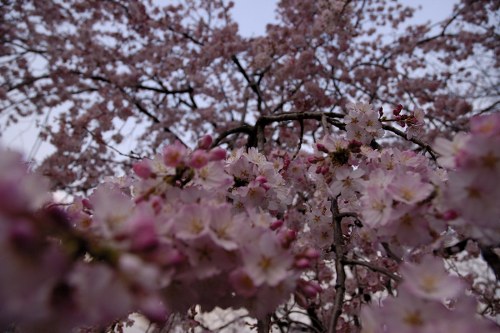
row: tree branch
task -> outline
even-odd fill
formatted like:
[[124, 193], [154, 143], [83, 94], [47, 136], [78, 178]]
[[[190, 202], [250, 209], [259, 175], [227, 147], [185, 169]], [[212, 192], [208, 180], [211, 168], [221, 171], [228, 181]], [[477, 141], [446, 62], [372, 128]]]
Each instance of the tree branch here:
[[382, 125], [383, 129], [394, 133], [407, 140], [412, 142], [416, 144], [428, 152], [433, 160], [436, 161], [437, 159], [436, 153], [433, 150], [429, 145], [415, 138], [408, 139], [406, 133], [392, 126], [388, 125]]
[[401, 282], [402, 278], [398, 276], [386, 269], [381, 267], [376, 266], [370, 263], [370, 262], [351, 259], [347, 259], [343, 260], [343, 263], [347, 265], [357, 265], [366, 267], [373, 271], [381, 273], [389, 277], [395, 281], [397, 282]]
[[346, 275], [343, 262], [345, 259], [345, 251], [343, 235], [341, 225], [342, 218], [340, 215], [337, 198], [330, 198], [331, 202], [332, 221], [334, 228], [334, 239], [335, 257], [336, 279], [336, 283], [335, 287], [336, 291], [334, 303], [332, 310], [328, 331], [328, 333], [334, 333], [340, 316], [342, 314], [342, 310], [346, 287], [345, 286]]

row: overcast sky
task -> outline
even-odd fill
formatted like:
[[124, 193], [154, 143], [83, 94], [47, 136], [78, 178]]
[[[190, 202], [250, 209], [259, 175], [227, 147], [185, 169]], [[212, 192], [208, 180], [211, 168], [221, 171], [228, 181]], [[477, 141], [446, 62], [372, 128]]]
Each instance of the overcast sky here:
[[[265, 34], [265, 25], [276, 21], [275, 16], [275, 9], [279, 0], [233, 0], [235, 6], [233, 11], [235, 20], [238, 22], [241, 34], [248, 37]], [[421, 10], [417, 11], [412, 21], [414, 23], [424, 23], [427, 21], [435, 22], [443, 19], [451, 13], [454, 4], [458, 3], [458, 0], [400, 0], [403, 4], [415, 7], [422, 6]]]

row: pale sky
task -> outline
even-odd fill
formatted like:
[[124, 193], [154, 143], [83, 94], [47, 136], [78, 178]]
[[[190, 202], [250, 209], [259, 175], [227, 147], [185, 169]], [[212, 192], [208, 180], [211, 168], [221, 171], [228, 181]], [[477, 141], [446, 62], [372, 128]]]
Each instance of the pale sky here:
[[[240, 33], [244, 36], [248, 37], [265, 34], [265, 24], [276, 22], [275, 16], [275, 9], [279, 0], [232, 0], [235, 4], [233, 11], [234, 19], [239, 23]], [[412, 19], [412, 23], [424, 23], [427, 21], [435, 22], [443, 19], [452, 12], [453, 5], [459, 2], [457, 0], [399, 0], [405, 5], [415, 7], [422, 6], [421, 10], [417, 11], [414, 18]]]

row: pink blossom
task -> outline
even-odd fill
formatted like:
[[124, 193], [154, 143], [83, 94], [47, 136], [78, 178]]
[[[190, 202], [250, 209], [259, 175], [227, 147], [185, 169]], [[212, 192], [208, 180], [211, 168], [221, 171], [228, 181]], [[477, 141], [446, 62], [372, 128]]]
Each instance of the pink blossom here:
[[213, 139], [211, 135], [204, 135], [198, 142], [198, 149], [207, 150], [209, 149], [213, 141]]
[[241, 269], [238, 269], [230, 273], [229, 280], [233, 288], [235, 289], [236, 293], [245, 297], [250, 297], [256, 294], [257, 289], [251, 277], [247, 274], [245, 270]]
[[276, 238], [272, 234], [266, 233], [261, 235], [254, 245], [248, 246], [245, 249], [245, 257], [244, 255], [245, 268], [248, 274], [257, 286], [266, 283], [271, 286], [275, 286], [285, 279], [289, 275], [288, 271], [293, 263], [293, 258], [279, 244]]
[[133, 169], [137, 176], [138, 176], [143, 179], [146, 179], [150, 177], [154, 174], [151, 168], [149, 160], [143, 160], [139, 162], [138, 162], [133, 165]]
[[400, 290], [396, 298], [389, 298], [384, 303], [381, 311], [383, 320], [384, 320], [387, 332], [397, 332], [418, 333], [422, 332], [425, 328], [433, 325], [437, 321], [445, 318], [449, 316], [449, 311], [443, 305], [436, 303], [430, 303], [415, 297], [404, 290]]
[[395, 178], [393, 183], [388, 186], [388, 191], [394, 198], [394, 199], [407, 204], [415, 204], [427, 198], [431, 194], [433, 190], [433, 186], [427, 183], [423, 183], [419, 174], [415, 173], [408, 173], [404, 174], [398, 174]]
[[477, 116], [472, 118], [470, 123], [471, 131], [474, 135], [482, 136], [492, 138], [496, 137], [497, 139], [500, 135], [500, 117], [498, 113], [495, 113], [487, 115], [481, 116]]
[[364, 222], [368, 225], [373, 227], [381, 225], [385, 225], [389, 222], [392, 211], [392, 200], [388, 196], [385, 191], [374, 187], [368, 187], [365, 194], [361, 199], [363, 208], [362, 215], [363, 213]]
[[428, 255], [418, 264], [408, 263], [404, 264], [400, 270], [403, 276], [404, 281], [403, 286], [410, 292], [417, 297], [432, 300], [441, 301], [447, 299], [454, 298], [464, 292], [464, 285], [457, 276], [452, 276], [445, 270], [441, 259]]
[[454, 168], [456, 165], [455, 159], [457, 154], [463, 147], [466, 143], [469, 137], [466, 133], [461, 132], [454, 137], [452, 141], [442, 138], [436, 138], [433, 148], [440, 155], [438, 159], [438, 163], [444, 167], [449, 168]]
[[226, 157], [226, 150], [218, 147], [209, 151], [209, 160], [211, 161], [215, 161], [224, 160]]
[[172, 167], [176, 167], [182, 165], [185, 161], [187, 150], [180, 142], [176, 141], [173, 145], [169, 145], [164, 148], [162, 154], [165, 165]]
[[190, 159], [188, 165], [196, 169], [199, 169], [205, 166], [209, 161], [209, 157], [206, 151], [197, 149], [199, 150], [196, 150], [191, 154]]

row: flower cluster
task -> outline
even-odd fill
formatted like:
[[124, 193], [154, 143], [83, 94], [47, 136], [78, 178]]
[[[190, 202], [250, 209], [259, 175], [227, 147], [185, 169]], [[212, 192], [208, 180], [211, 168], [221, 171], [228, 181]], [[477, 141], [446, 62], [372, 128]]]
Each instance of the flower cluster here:
[[496, 243], [500, 237], [500, 227], [498, 220], [500, 213], [500, 189], [497, 183], [500, 172], [500, 115], [496, 113], [488, 116], [476, 117], [471, 120], [471, 130], [469, 134], [460, 133], [451, 141], [444, 139], [436, 139], [435, 150], [442, 155], [438, 161], [449, 169], [448, 178], [442, 194], [443, 213], [453, 226], [463, 230], [463, 232], [486, 243]]
[[378, 113], [374, 110], [370, 104], [358, 103], [347, 105], [348, 112], [345, 118], [347, 137], [350, 140], [354, 140], [368, 145], [373, 140], [383, 136], [384, 132], [378, 118]]
[[73, 228], [72, 222], [62, 209], [50, 203], [47, 184], [43, 178], [29, 172], [19, 155], [0, 149], [0, 297], [2, 301], [0, 313], [0, 327], [2, 331], [13, 325], [23, 332], [43, 331], [60, 332], [67, 332], [77, 325], [103, 326], [128, 315], [137, 306], [130, 294], [128, 283], [120, 273], [111, 266], [96, 261], [82, 260], [87, 251], [106, 256], [104, 249], [93, 245]]
[[[380, 136], [377, 129], [361, 141], [349, 138], [355, 116], [362, 122], [372, 119], [380, 126], [380, 120], [371, 117], [371, 106], [358, 104], [347, 111], [351, 120], [346, 135], [327, 135], [316, 142], [314, 152], [297, 154], [291, 159], [287, 152], [274, 151], [267, 157], [254, 148], [237, 149], [229, 154], [223, 149], [214, 146], [210, 136], [203, 137], [193, 151], [179, 142], [166, 146], [152, 159], [142, 159], [132, 166], [135, 174], [102, 182], [88, 197], [77, 197], [71, 204], [64, 206], [51, 202], [43, 179], [30, 173], [18, 154], [0, 151], [0, 249], [2, 253], [0, 271], [0, 296], [3, 301], [0, 322], [1, 330], [14, 325], [22, 331], [39, 329], [61, 332], [84, 326], [100, 328], [125, 318], [134, 310], [156, 323], [165, 322], [171, 313], [191, 313], [197, 305], [202, 312], [216, 308], [245, 308], [250, 316], [263, 321], [291, 298], [313, 318], [318, 330], [324, 329], [324, 323], [333, 322], [341, 333], [352, 329], [349, 319], [361, 316], [365, 332], [444, 332], [448, 322], [460, 322], [464, 332], [473, 325], [492, 331], [488, 323], [474, 318], [475, 300], [465, 296], [466, 281], [449, 275], [439, 258], [429, 255], [443, 253], [445, 241], [463, 235], [488, 244], [500, 235], [497, 223], [499, 191], [492, 184], [500, 172], [500, 117], [493, 115], [472, 119], [470, 133], [458, 135], [453, 141], [437, 139], [438, 164], [448, 167], [448, 173], [423, 155], [413, 151], [381, 146], [374, 141]], [[381, 307], [363, 306], [374, 295], [394, 294], [398, 296], [384, 299]], [[474, 252], [472, 244], [466, 251]]]
[[[190, 151], [179, 143], [165, 147], [160, 155], [151, 160], [142, 160], [133, 166], [138, 178], [120, 183], [106, 183], [99, 186], [88, 199], [87, 217], [79, 227], [94, 238], [103, 237], [103, 241], [121, 254], [120, 262], [141, 290], [154, 291], [163, 297], [165, 307], [172, 312], [185, 312], [194, 305], [200, 305], [202, 310], [209, 311], [216, 307], [245, 307], [254, 316], [260, 318], [271, 312], [295, 290], [300, 272], [308, 267], [317, 256], [314, 251], [291, 252], [291, 246], [296, 237], [296, 232], [284, 226], [276, 216], [290, 204], [284, 182], [277, 167], [254, 149], [237, 151], [224, 162], [225, 152], [219, 148], [210, 149], [211, 139], [205, 136], [200, 142], [196, 150]], [[149, 272], [145, 278], [141, 272]]]
[[431, 256], [426, 256], [418, 263], [405, 263], [400, 270], [404, 280], [399, 288], [397, 297], [389, 297], [383, 301], [381, 307], [374, 305], [363, 307], [361, 314], [363, 326], [362, 332], [370, 333], [399, 332], [417, 333], [466, 332], [478, 331], [488, 333], [496, 332], [498, 328], [491, 322], [480, 320], [474, 316], [476, 304], [472, 298], [464, 293], [464, 285], [458, 277], [450, 276], [444, 269], [442, 260]]

